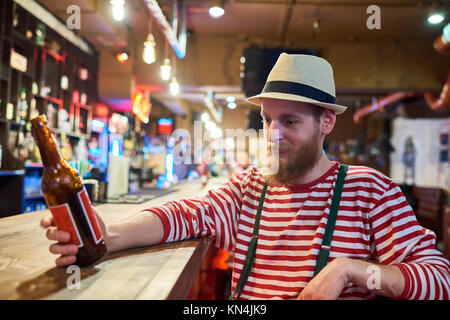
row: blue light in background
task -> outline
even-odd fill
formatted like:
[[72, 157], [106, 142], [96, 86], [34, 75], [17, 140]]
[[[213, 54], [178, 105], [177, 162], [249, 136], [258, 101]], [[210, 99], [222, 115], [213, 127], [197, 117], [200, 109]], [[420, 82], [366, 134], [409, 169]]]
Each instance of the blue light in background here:
[[95, 119], [94, 118], [91, 122], [91, 126], [92, 130], [97, 131], [95, 132], [100, 132], [105, 128], [106, 124], [103, 122], [99, 120]]
[[113, 155], [114, 156], [118, 156], [122, 155], [120, 153], [120, 141], [117, 139], [113, 140], [113, 141], [111, 145], [111, 151]]
[[148, 152], [150, 152], [152, 154], [156, 154], [163, 153], [165, 151], [165, 147], [164, 146], [156, 145], [150, 145], [148, 148]]
[[166, 176], [169, 181], [171, 181], [173, 180], [174, 172], [174, 163], [173, 154], [171, 153], [167, 153], [166, 156]]
[[160, 118], [157, 123], [160, 125], [172, 125], [173, 123], [172, 119], [170, 118]]
[[101, 154], [101, 149], [97, 147], [93, 148], [89, 148], [89, 153], [95, 155], [97, 155]]

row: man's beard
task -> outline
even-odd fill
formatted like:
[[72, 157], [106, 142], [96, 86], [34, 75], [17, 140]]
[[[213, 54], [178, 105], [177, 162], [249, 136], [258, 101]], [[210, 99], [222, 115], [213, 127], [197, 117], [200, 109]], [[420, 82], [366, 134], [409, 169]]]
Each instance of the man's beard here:
[[299, 147], [288, 144], [279, 144], [279, 150], [289, 157], [287, 160], [279, 158], [279, 164], [277, 172], [271, 175], [264, 175], [264, 177], [268, 183], [275, 184], [291, 184], [296, 180], [304, 176], [316, 165], [322, 154], [322, 150], [320, 142], [320, 135], [319, 130], [315, 130], [315, 132], [311, 138]]

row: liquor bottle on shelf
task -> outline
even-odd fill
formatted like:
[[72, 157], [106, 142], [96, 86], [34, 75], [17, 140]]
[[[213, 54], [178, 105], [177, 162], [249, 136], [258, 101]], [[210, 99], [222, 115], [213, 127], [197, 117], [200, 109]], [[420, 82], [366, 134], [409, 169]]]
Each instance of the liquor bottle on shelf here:
[[9, 120], [13, 120], [14, 114], [14, 106], [11, 102], [7, 103], [6, 110], [6, 118]]
[[31, 119], [35, 118], [39, 116], [39, 111], [38, 111], [36, 106], [37, 102], [35, 98], [32, 98], [30, 104], [30, 119]]
[[39, 94], [39, 88], [36, 82], [33, 82], [32, 85], [32, 95], [35, 95]]
[[13, 155], [14, 157], [22, 162], [24, 162], [28, 155], [27, 151], [25, 147], [25, 139], [22, 126], [19, 126], [17, 133], [16, 139], [13, 151]]
[[20, 119], [20, 123], [24, 124], [26, 120], [28, 111], [28, 104], [26, 98], [26, 91], [24, 87], [21, 91], [20, 96], [20, 107], [19, 111]]
[[61, 88], [65, 90], [67, 90], [69, 87], [69, 80], [67, 76], [65, 75], [64, 74], [61, 78], [60, 83]]
[[24, 141], [26, 152], [26, 157], [27, 159], [33, 161], [31, 162], [36, 162], [40, 159], [36, 159], [34, 151], [35, 147], [35, 144], [34, 139], [30, 131], [27, 131], [25, 137], [25, 141]]

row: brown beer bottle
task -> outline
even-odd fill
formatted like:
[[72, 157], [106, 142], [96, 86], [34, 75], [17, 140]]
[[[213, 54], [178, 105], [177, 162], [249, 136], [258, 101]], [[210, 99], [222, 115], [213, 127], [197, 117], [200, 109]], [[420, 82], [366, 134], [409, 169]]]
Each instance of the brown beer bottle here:
[[45, 115], [41, 115], [31, 120], [32, 132], [37, 145], [39, 149], [44, 167], [42, 179], [42, 191], [47, 204], [51, 212], [55, 224], [58, 229], [66, 231], [71, 234], [71, 243], [78, 245], [77, 261], [74, 263], [80, 266], [85, 266], [93, 263], [105, 255], [106, 249], [102, 232], [97, 220], [87, 193], [76, 170], [71, 167], [62, 157], [58, 147], [53, 138], [50, 130], [47, 125], [47, 121]]

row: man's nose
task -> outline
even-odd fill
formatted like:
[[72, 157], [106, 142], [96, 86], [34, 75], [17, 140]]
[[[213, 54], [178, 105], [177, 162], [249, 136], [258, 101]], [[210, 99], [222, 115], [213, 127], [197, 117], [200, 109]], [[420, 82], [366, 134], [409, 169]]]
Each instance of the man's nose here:
[[283, 140], [283, 128], [280, 123], [281, 122], [276, 121], [272, 121], [270, 125], [267, 129], [268, 135], [268, 141], [273, 142], [277, 142]]

